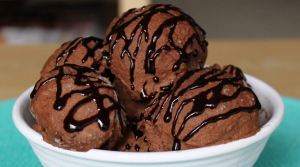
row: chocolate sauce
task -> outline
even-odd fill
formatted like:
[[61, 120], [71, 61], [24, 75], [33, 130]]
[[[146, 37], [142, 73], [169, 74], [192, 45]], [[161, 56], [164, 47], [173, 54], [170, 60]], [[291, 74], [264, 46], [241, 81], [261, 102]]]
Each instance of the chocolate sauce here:
[[[56, 66], [59, 66], [59, 61], [64, 57], [66, 57], [64, 61], [64, 64], [68, 64], [68, 58], [71, 56], [78, 46], [80, 44], [86, 48], [86, 53], [82, 59], [82, 63], [85, 63], [90, 56], [94, 61], [91, 68], [98, 70], [98, 69], [100, 65], [96, 60], [95, 62], [95, 55], [94, 57], [95, 52], [97, 49], [101, 49], [103, 46], [103, 39], [97, 38], [92, 36], [84, 38], [80, 37], [79, 37], [69, 43], [67, 47], [60, 53], [56, 59]], [[94, 47], [92, 48], [89, 47], [88, 44], [93, 41], [96, 43]], [[62, 46], [67, 44], [68, 43], [64, 43]]]
[[112, 84], [114, 82], [115, 76], [116, 75], [112, 74], [111, 70], [105, 68], [105, 69], [104, 73], [101, 73], [101, 76], [103, 76], [107, 78], [109, 78], [109, 80]]
[[163, 87], [160, 87], [160, 90], [163, 91], [170, 91], [172, 89], [173, 85], [173, 81], [170, 83], [171, 84]]
[[154, 82], [157, 83], [159, 82], [159, 78], [156, 76], [154, 76], [153, 79]]
[[[139, 50], [141, 42], [144, 39], [146, 43], [150, 39], [150, 42], [146, 51], [144, 66], [145, 72], [155, 75], [155, 60], [164, 50], [167, 51], [173, 49], [179, 53], [180, 57], [177, 61], [173, 66], [173, 71], [178, 70], [181, 63], [184, 62], [189, 62], [191, 55], [198, 56], [199, 50], [192, 51], [192, 53], [187, 53], [186, 51], [188, 47], [192, 45], [195, 40], [202, 48], [202, 52], [206, 52], [206, 48], [208, 44], [206, 40], [200, 41], [200, 35], [205, 36], [206, 33], [191, 17], [184, 13], [178, 8], [174, 7], [170, 5], [152, 5], [149, 9], [141, 8], [140, 11], [132, 9], [123, 14], [116, 22], [111, 28], [111, 32], [107, 35], [105, 45], [109, 45], [109, 52], [105, 57], [107, 60], [107, 64], [110, 65], [111, 56], [113, 53], [118, 41], [122, 39], [125, 42], [120, 56], [122, 60], [126, 54], [128, 56], [130, 63], [130, 75], [131, 89], [134, 90], [133, 82], [134, 82], [135, 59], [138, 55]], [[176, 46], [173, 40], [173, 35], [176, 28], [177, 23], [183, 21], [184, 21], [190, 24], [193, 29], [195, 33], [187, 40], [182, 48]], [[167, 14], [171, 17], [164, 21], [154, 32], [151, 38], [151, 40], [149, 36], [149, 32], [148, 26], [151, 19], [156, 13], [163, 13]], [[159, 48], [156, 48], [156, 44], [163, 32], [165, 28], [170, 28], [170, 31], [168, 35], [168, 45], [163, 46]], [[126, 36], [125, 29], [132, 23], [137, 20], [138, 20], [136, 25], [130, 33], [129, 37]], [[138, 38], [134, 52], [130, 54], [129, 48], [133, 42], [134, 35], [138, 35]], [[174, 11], [181, 14], [178, 16], [173, 15], [171, 11]], [[129, 21], [128, 16], [133, 14], [133, 16]], [[158, 83], [158, 78], [155, 78], [154, 81]], [[198, 34], [198, 28], [202, 34]], [[136, 33], [139, 29], [141, 33]]]
[[158, 91], [153, 92], [149, 95], [147, 94], [145, 90], [145, 85], [146, 87], [147, 82], [144, 82], [143, 87], [141, 90], [140, 95], [141, 100], [144, 101], [151, 99], [152, 99], [156, 96], [157, 92]]
[[229, 65], [227, 66], [222, 70], [226, 71], [239, 79], [242, 80], [242, 79], [246, 81], [246, 78], [243, 73], [241, 69], [232, 65]]
[[141, 121], [144, 117], [144, 113], [141, 113], [140, 115], [140, 119]]
[[172, 151], [181, 150], [181, 145], [180, 140], [174, 137], [174, 143], [173, 141]]
[[145, 90], [145, 86], [147, 82], [144, 82], [143, 87], [141, 90], [140, 96], [141, 100], [147, 100], [148, 98], [148, 96]]
[[136, 140], [141, 137], [142, 137], [144, 133], [141, 131], [137, 129], [137, 125], [133, 125], [132, 124], [131, 129], [133, 132], [135, 137], [135, 141]]
[[131, 147], [128, 143], [125, 148], [128, 149], [132, 148]]
[[140, 148], [139, 145], [136, 144], [134, 147], [136, 151], [139, 151]]
[[146, 110], [154, 105], [155, 105], [148, 114], [145, 118], [145, 120], [151, 120], [151, 117], [155, 112], [158, 108], [160, 106], [158, 113], [154, 119], [153, 121], [154, 123], [157, 122], [158, 118], [159, 118], [160, 112], [164, 107], [167, 101], [166, 99], [163, 104], [161, 106], [159, 105], [161, 100], [162, 100], [166, 95], [168, 99], [168, 96], [169, 92], [161, 92], [158, 96], [153, 102], [153, 103], [148, 106], [147, 106], [145, 110]]
[[[228, 118], [232, 115], [236, 114], [240, 112], [248, 112], [250, 113], [256, 110], [261, 110], [261, 105], [256, 96], [250, 88], [246, 87], [239, 82], [243, 79], [238, 75], [232, 78], [226, 78], [220, 79], [219, 77], [224, 75], [227, 72], [215, 69], [211, 69], [199, 77], [194, 81], [194, 82], [180, 90], [181, 85], [192, 76], [201, 70], [189, 71], [182, 77], [177, 81], [175, 86], [173, 90], [169, 93], [163, 92], [159, 95], [149, 107], [153, 107], [145, 119], [151, 120], [151, 116], [156, 113], [155, 119], [153, 121], [154, 123], [159, 119], [161, 110], [166, 106], [167, 106], [166, 112], [163, 117], [164, 122], [169, 123], [172, 119], [172, 115], [174, 115], [171, 132], [174, 138], [173, 150], [180, 150], [180, 142], [178, 139], [178, 137], [184, 129], [185, 125], [189, 119], [198, 116], [202, 114], [207, 107], [213, 109], [223, 102], [230, 101], [238, 97], [240, 93], [245, 91], [250, 92], [254, 95], [255, 100], [255, 104], [250, 107], [240, 107], [232, 109], [227, 112], [210, 118], [200, 123], [196, 128], [191, 131], [184, 137], [183, 141], [187, 141], [195, 135], [200, 129], [204, 127], [210, 123], [216, 122], [220, 120]], [[215, 86], [199, 93], [190, 98], [185, 100], [179, 104], [177, 111], [174, 111], [174, 107], [178, 102], [183, 95], [191, 90], [201, 88], [209, 83], [216, 83]], [[184, 116], [184, 119], [176, 134], [175, 129], [179, 115], [184, 106], [191, 103], [192, 103], [192, 108], [190, 112]], [[222, 92], [224, 85], [231, 85], [237, 88], [236, 92], [231, 95], [232, 96], [223, 95]], [[212, 93], [212, 95], [208, 100], [207, 95]], [[159, 103], [163, 103], [159, 106]], [[159, 101], [163, 100], [163, 102]], [[171, 113], [175, 112], [175, 114]]]
[[[58, 74], [43, 81], [42, 82], [38, 81], [31, 93], [30, 97], [33, 98], [41, 87], [47, 83], [52, 80], [56, 80], [57, 89], [56, 94], [56, 99], [52, 108], [58, 111], [63, 110], [67, 102], [73, 94], [80, 94], [85, 97], [85, 98], [76, 103], [71, 109], [64, 120], [64, 129], [69, 133], [81, 131], [85, 127], [94, 122], [98, 122], [100, 129], [104, 131], [108, 129], [110, 122], [109, 117], [109, 113], [114, 110], [118, 110], [118, 115], [121, 127], [123, 132], [124, 127], [121, 118], [121, 108], [119, 104], [111, 97], [105, 94], [100, 94], [98, 89], [112, 89], [112, 91], [115, 91], [113, 87], [104, 85], [96, 86], [102, 83], [106, 83], [103, 80], [86, 75], [85, 73], [92, 73], [96, 72], [92, 69], [87, 67], [79, 66], [72, 64], [65, 64], [65, 65], [57, 67], [51, 71], [58, 71]], [[95, 102], [99, 113], [83, 120], [78, 121], [73, 118], [75, 114], [79, 108], [89, 102]], [[86, 88], [81, 90], [73, 90], [70, 92], [62, 95], [62, 87], [61, 83], [62, 79], [67, 76], [71, 76], [75, 78], [74, 84], [81, 86], [85, 86], [90, 85]], [[104, 99], [108, 99], [112, 104], [110, 107], [106, 108], [103, 103]], [[76, 75], [69, 72], [65, 73], [65, 68], [76, 71]]]
[[107, 60], [107, 64], [106, 62], [107, 66], [109, 66], [111, 65], [111, 59]]

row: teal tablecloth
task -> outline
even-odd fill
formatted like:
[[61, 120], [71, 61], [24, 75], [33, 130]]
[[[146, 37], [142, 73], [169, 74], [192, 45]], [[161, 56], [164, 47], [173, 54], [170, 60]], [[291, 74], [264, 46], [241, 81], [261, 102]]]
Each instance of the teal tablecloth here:
[[[295, 167], [300, 166], [300, 100], [287, 97], [283, 97], [285, 108], [286, 113], [282, 123], [275, 131], [271, 136], [267, 144], [260, 157], [254, 166], [257, 167]], [[15, 99], [11, 100], [0, 102], [0, 167], [13, 167], [17, 166], [24, 167], [29, 167], [42, 166], [32, 150], [29, 144], [25, 138], [19, 132], [14, 125], [12, 119], [12, 109]]]

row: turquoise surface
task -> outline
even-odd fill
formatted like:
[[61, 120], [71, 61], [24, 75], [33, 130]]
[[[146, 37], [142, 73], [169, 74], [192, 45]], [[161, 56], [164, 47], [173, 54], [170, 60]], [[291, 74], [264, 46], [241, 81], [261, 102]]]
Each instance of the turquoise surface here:
[[26, 138], [18, 131], [13, 122], [12, 117], [12, 110], [15, 99], [12, 100], [4, 101], [0, 103], [0, 167], [38, 167], [42, 166], [32, 149]]
[[[295, 167], [300, 166], [300, 100], [287, 97], [282, 97], [285, 105], [285, 115], [282, 123], [275, 131], [271, 136], [266, 146], [257, 162], [255, 163], [254, 167]], [[12, 118], [12, 109], [15, 99], [0, 102], [0, 166], [6, 167], [16, 167], [14, 166], [31, 167], [42, 166], [38, 159], [35, 155], [26, 139], [16, 128], [13, 123]]]

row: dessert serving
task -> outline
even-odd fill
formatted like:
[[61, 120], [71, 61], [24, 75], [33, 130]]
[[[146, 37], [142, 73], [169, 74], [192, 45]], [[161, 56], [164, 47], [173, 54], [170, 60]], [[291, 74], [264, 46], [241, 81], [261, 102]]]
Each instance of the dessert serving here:
[[52, 54], [43, 67], [40, 79], [35, 85], [31, 94], [31, 101], [30, 110], [37, 123], [32, 128], [42, 135], [44, 141], [54, 146], [69, 150], [84, 151], [97, 149], [138, 152], [150, 152], [184, 150], [227, 143], [255, 135], [260, 129], [260, 119], [259, 112], [262, 108], [260, 102], [240, 69], [232, 65], [222, 67], [217, 64], [210, 66], [204, 66], [208, 51], [208, 43], [205, 38], [206, 33], [194, 20], [180, 9], [171, 5], [148, 5], [138, 9], [131, 9], [113, 20], [108, 29], [104, 40], [96, 37], [79, 38], [65, 43]]
[[223, 70], [210, 67], [208, 68], [190, 71], [184, 74], [174, 85], [171, 91], [166, 91], [159, 94], [150, 104], [146, 109], [144, 116], [145, 130], [148, 141], [156, 144], [150, 144], [149, 151], [162, 151], [181, 150], [225, 143], [253, 135], [260, 130], [259, 126], [260, 118], [258, 111], [261, 107], [259, 102], [256, 96], [251, 89], [245, 84], [245, 80], [238, 75], [234, 76]]
[[33, 116], [37, 121], [33, 128], [43, 135], [43, 140], [55, 146], [66, 148], [71, 150], [86, 151], [93, 148], [100, 148], [113, 149], [116, 143], [122, 136], [125, 126], [125, 114], [118, 102], [118, 97], [115, 90], [107, 78], [102, 77], [96, 72], [89, 68], [72, 64], [67, 64], [55, 68], [41, 77], [31, 95], [32, 100], [30, 109]]

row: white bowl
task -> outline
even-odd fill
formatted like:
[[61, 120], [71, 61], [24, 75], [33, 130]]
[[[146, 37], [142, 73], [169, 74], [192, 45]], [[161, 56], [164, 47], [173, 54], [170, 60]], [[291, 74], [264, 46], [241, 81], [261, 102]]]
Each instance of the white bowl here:
[[261, 113], [262, 118], [261, 122], [262, 128], [257, 134], [251, 137], [235, 141], [225, 144], [181, 151], [157, 152], [130, 153], [126, 152], [109, 151], [105, 150], [93, 149], [87, 152], [79, 152], [66, 150], [55, 147], [43, 141], [42, 136], [30, 127], [36, 122], [29, 112], [30, 100], [30, 92], [32, 91], [33, 87], [26, 90], [17, 100], [13, 108], [13, 121], [18, 130], [26, 137], [40, 161], [45, 166], [70, 166], [74, 167], [91, 166], [104, 166], [109, 167], [113, 166], [124, 167], [140, 166], [173, 167], [198, 166], [231, 166], [253, 166], [262, 151], [272, 132], [278, 127], [282, 120], [284, 115], [284, 105], [280, 95], [270, 86], [258, 79], [248, 75], [246, 75], [248, 81], [257, 95], [265, 111]]

